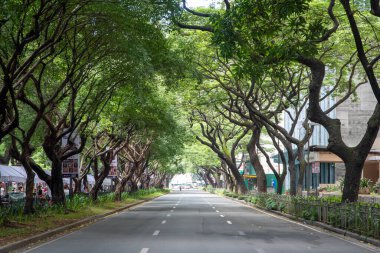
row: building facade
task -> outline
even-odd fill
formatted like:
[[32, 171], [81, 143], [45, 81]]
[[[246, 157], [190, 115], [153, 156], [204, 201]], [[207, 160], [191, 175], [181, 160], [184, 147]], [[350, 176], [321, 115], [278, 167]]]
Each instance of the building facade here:
[[[304, 180], [304, 189], [317, 188], [321, 184], [335, 184], [339, 180], [345, 176], [345, 167], [343, 161], [337, 156], [326, 149], [329, 137], [325, 128], [320, 125], [314, 125], [314, 129], [313, 134], [305, 150], [306, 159], [309, 163]], [[354, 146], [358, 144], [362, 138], [365, 132], [368, 120], [373, 112], [376, 105], [377, 101], [369, 85], [364, 83], [357, 90], [357, 96], [355, 100], [349, 99], [336, 107], [329, 115], [332, 118], [338, 118], [341, 122], [341, 126], [342, 138], [348, 146]], [[380, 161], [380, 137], [379, 134], [365, 163], [362, 176], [370, 179], [374, 182], [379, 181]], [[301, 124], [306, 116], [306, 111], [303, 111], [296, 129], [294, 136], [300, 138], [305, 135], [305, 130]], [[338, 98], [330, 96], [321, 102], [322, 110], [326, 110], [335, 104]], [[290, 118], [285, 113], [284, 118], [284, 125], [286, 129], [290, 129], [292, 123]], [[286, 188], [289, 188], [290, 177], [286, 181]]]

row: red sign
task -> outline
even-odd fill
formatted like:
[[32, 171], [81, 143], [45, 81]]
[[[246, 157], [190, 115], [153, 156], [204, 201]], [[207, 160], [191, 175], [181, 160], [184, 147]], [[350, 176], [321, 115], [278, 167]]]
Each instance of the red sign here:
[[116, 177], [117, 175], [117, 154], [112, 161], [110, 165], [111, 168], [108, 176], [111, 177]]
[[[80, 158], [79, 154], [76, 154], [63, 161], [62, 162], [62, 172], [63, 176], [68, 176], [77, 175], [79, 172], [79, 168]], [[63, 136], [61, 145], [64, 147], [68, 144], [68, 140], [70, 137], [70, 141], [74, 142], [77, 149], [80, 145], [80, 136], [75, 133], [68, 133], [64, 136]]]
[[312, 173], [316, 173], [314, 174], [320, 173], [320, 162], [315, 162], [313, 163], [312, 164]]

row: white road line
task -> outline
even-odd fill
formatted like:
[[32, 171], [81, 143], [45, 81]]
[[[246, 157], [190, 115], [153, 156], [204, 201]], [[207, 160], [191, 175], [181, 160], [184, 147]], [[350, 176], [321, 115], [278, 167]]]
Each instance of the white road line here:
[[154, 230], [153, 236], [157, 236], [160, 232], [160, 230], [156, 230], [155, 232]]
[[218, 212], [220, 211], [216, 210], [217, 213], [220, 213]]
[[242, 231], [238, 231], [238, 234], [241, 236], [245, 236], [246, 234]]
[[170, 212], [174, 212], [174, 210], [170, 210]]
[[228, 224], [232, 224], [232, 222], [228, 220], [227, 222]]
[[174, 205], [173, 209], [177, 208], [175, 207]]
[[149, 250], [149, 248], [141, 248], [143, 249], [139, 252], [142, 253], [147, 253]]
[[171, 215], [172, 214], [167, 214], [167, 217], [170, 217]]
[[220, 215], [220, 217], [226, 217], [224, 215]]
[[212, 208], [215, 209], [214, 205]]
[[167, 223], [166, 222], [166, 220], [164, 220], [160, 223], [163, 224]]
[[261, 248], [257, 248], [256, 251], [259, 253], [266, 253], [266, 251]]
[[232, 202], [238, 203], [238, 204], [249, 207], [249, 208], [253, 209], [258, 212], [265, 214], [274, 218], [285, 221], [289, 223], [297, 224], [297, 225], [305, 227], [322, 234], [328, 235], [349, 243], [368, 250], [372, 252], [378, 252], [378, 250], [374, 250], [372, 247], [368, 247], [365, 245], [363, 245], [360, 243], [348, 240], [344, 238], [334, 234], [325, 232], [321, 230], [318, 230], [309, 226], [302, 224], [298, 222], [294, 221], [281, 217], [277, 215], [274, 215], [265, 211], [259, 209], [248, 205], [245, 205], [241, 203], [234, 200], [229, 200]]

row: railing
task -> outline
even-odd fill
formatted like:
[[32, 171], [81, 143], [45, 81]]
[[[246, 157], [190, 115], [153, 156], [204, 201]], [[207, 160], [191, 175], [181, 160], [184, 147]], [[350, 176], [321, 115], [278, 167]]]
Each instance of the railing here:
[[280, 211], [288, 214], [296, 218], [302, 218], [308, 220], [321, 222], [345, 230], [350, 231], [369, 237], [380, 239], [380, 204], [378, 203], [359, 202], [347, 203], [341, 203], [339, 197], [305, 197], [271, 194], [267, 193], [265, 194], [245, 195], [243, 196], [232, 193], [224, 192], [225, 195], [236, 198], [243, 199], [256, 205], [267, 209]]
[[310, 220], [322, 222], [333, 226], [339, 228], [375, 238], [380, 238], [380, 208], [378, 204], [365, 203], [361, 202], [347, 203], [330, 203], [321, 199], [312, 200], [304, 199], [299, 199], [295, 198], [293, 202], [295, 213], [288, 213], [297, 217], [301, 217]]

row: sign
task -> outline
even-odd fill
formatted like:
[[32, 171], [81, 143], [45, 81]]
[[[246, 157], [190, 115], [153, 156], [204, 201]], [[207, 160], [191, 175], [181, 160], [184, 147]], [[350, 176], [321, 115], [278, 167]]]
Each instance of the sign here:
[[110, 167], [111, 168], [108, 176], [111, 177], [116, 177], [117, 175], [117, 156], [116, 154], [114, 158], [111, 162]]
[[251, 178], [257, 178], [257, 176], [255, 175], [249, 175], [245, 174], [244, 176], [243, 174], [243, 177], [248, 179]]
[[312, 173], [313, 173], [315, 174], [320, 173], [320, 162], [315, 162], [313, 163], [312, 164]]
[[238, 169], [239, 172], [242, 176], [244, 173], [244, 171], [245, 165], [243, 161], [240, 165], [240, 167]]
[[[79, 153], [68, 158], [62, 162], [62, 174], [64, 177], [68, 177], [75, 176], [79, 174], [79, 170], [80, 158]], [[80, 144], [80, 137], [75, 133], [68, 133], [62, 137], [61, 147], [65, 147], [66, 146], [70, 137], [70, 141], [74, 143], [75, 147], [79, 148]]]

